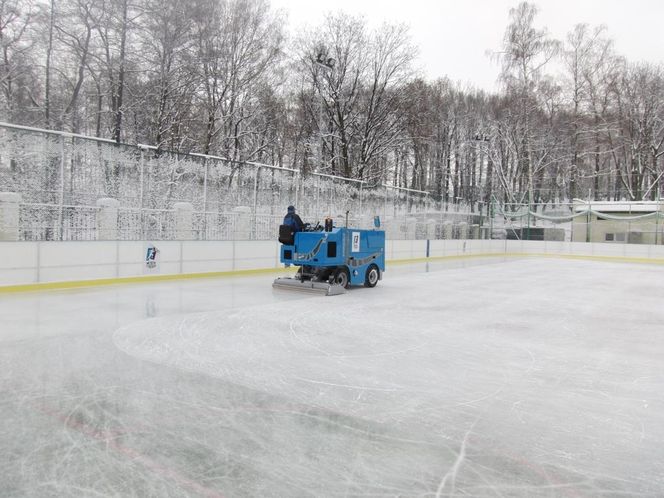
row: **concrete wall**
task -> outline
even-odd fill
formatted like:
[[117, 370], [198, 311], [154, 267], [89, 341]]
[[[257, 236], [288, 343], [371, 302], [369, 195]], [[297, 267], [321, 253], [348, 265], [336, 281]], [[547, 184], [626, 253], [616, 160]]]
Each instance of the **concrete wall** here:
[[[259, 269], [279, 268], [279, 243], [275, 241], [166, 241], [154, 243], [159, 250], [157, 270], [146, 269], [145, 261], [146, 243], [125, 241], [83, 241], [79, 242], [0, 242], [0, 286], [139, 276], [150, 274], [165, 275]], [[664, 259], [664, 246], [567, 242], [469, 239], [465, 240], [429, 240], [429, 257], [515, 254], [540, 254], [659, 259]], [[388, 261], [426, 258], [427, 252], [427, 240], [393, 240], [386, 243], [386, 257]]]

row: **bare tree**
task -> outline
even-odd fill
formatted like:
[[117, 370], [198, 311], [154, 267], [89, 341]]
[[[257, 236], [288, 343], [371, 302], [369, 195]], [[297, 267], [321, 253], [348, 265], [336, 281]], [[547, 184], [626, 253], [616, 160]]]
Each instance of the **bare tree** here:
[[581, 149], [584, 136], [588, 134], [586, 115], [584, 105], [589, 99], [592, 88], [589, 88], [594, 82], [592, 65], [595, 61], [595, 56], [598, 44], [603, 44], [602, 35], [605, 30], [603, 26], [596, 28], [591, 32], [587, 24], [577, 24], [567, 37], [566, 44], [563, 54], [563, 58], [567, 74], [567, 92], [572, 103], [571, 112], [571, 125], [572, 129], [570, 134], [571, 148], [571, 162], [569, 172], [569, 195], [571, 199], [577, 197], [577, 186], [579, 171], [583, 169], [580, 163], [584, 155]]
[[515, 131], [518, 135], [514, 144], [520, 171], [525, 176], [529, 202], [534, 202], [533, 153], [532, 146], [534, 141], [531, 117], [538, 110], [537, 91], [543, 76], [544, 67], [558, 54], [560, 44], [549, 37], [546, 29], [537, 29], [534, 25], [537, 9], [533, 4], [523, 2], [509, 12], [511, 21], [506, 30], [503, 43], [503, 49], [499, 56], [502, 66], [501, 78], [507, 91], [517, 102], [518, 114], [515, 116], [520, 124]]
[[30, 64], [30, 53], [33, 45], [27, 35], [29, 27], [34, 18], [36, 9], [32, 1], [0, 0], [0, 98], [0, 109], [4, 110], [9, 119], [15, 119], [14, 113], [17, 102], [17, 92], [25, 89], [31, 76]]
[[179, 150], [193, 143], [193, 138], [187, 133], [195, 87], [195, 76], [192, 65], [192, 51], [193, 47], [191, 15], [186, 5], [176, 0], [157, 1], [147, 0], [141, 20], [140, 46], [145, 60], [145, 75], [142, 81], [143, 106], [148, 109], [148, 120], [146, 124], [150, 132], [148, 139], [160, 148], [166, 147], [175, 150]]
[[[330, 152], [330, 172], [350, 177], [353, 173], [351, 150], [358, 128], [358, 104], [362, 82], [366, 73], [367, 49], [367, 37], [365, 21], [342, 14], [327, 15], [324, 25], [314, 31], [307, 33], [299, 40], [298, 49], [302, 67], [308, 82], [317, 97], [309, 103], [309, 109], [314, 121], [318, 123], [322, 149], [326, 148], [326, 140], [330, 138], [327, 148]], [[334, 63], [334, 69], [324, 67], [319, 61], [321, 58], [325, 60], [332, 59]], [[323, 117], [316, 119], [319, 114], [321, 104]]]
[[[394, 149], [402, 139], [403, 129], [400, 110], [404, 101], [406, 85], [412, 76], [411, 64], [416, 55], [416, 50], [411, 44], [407, 26], [401, 25], [384, 25], [373, 34], [370, 46], [370, 70], [363, 93], [359, 135], [360, 147], [358, 166], [356, 176], [361, 179], [366, 178], [366, 169], [376, 165], [371, 163], [377, 158]], [[368, 179], [377, 180], [384, 178], [385, 172], [374, 167]]]
[[[54, 27], [59, 35], [61, 43], [67, 48], [75, 66], [75, 72], [71, 75], [64, 75], [66, 83], [70, 90], [69, 95], [65, 102], [65, 106], [60, 119], [63, 124], [68, 122], [73, 131], [78, 132], [81, 126], [78, 113], [79, 98], [85, 79], [87, 66], [90, 55], [91, 42], [93, 33], [96, 27], [92, 13], [93, 4], [92, 0], [76, 0], [75, 4], [70, 6], [63, 10]], [[70, 22], [73, 17], [75, 23]]]
[[[130, 5], [129, 0], [100, 0], [95, 6], [93, 13], [96, 23], [96, 29], [100, 46], [98, 52], [93, 54], [98, 60], [107, 81], [108, 89], [108, 101], [110, 105], [111, 122], [110, 126], [112, 138], [117, 142], [121, 142], [124, 111], [123, 105], [125, 93], [127, 65], [128, 39], [131, 31], [136, 30], [135, 22], [141, 15], [136, 5]], [[101, 93], [98, 98], [100, 103], [102, 98]], [[102, 111], [99, 105], [98, 113]]]
[[364, 20], [340, 13], [328, 15], [322, 26], [301, 36], [298, 42], [300, 65], [308, 87], [301, 90], [303, 97], [306, 93], [311, 122], [316, 123], [322, 158], [329, 157], [329, 168], [324, 164], [318, 165], [321, 170], [374, 181], [385, 178], [389, 155], [397, 152], [404, 139], [404, 122], [402, 114], [405, 88], [412, 78], [412, 62], [417, 51], [410, 41], [408, 29], [401, 25], [385, 25], [373, 32], [368, 29]]
[[609, 132], [608, 137], [612, 148], [620, 181], [631, 200], [639, 200], [647, 195], [656, 196], [661, 178], [662, 167], [657, 163], [664, 153], [661, 148], [664, 143], [664, 129], [662, 115], [664, 104], [664, 87], [662, 67], [645, 64], [638, 64], [625, 67], [614, 89], [614, 95], [619, 123], [617, 133]]
[[252, 105], [270, 73], [276, 69], [283, 39], [281, 16], [272, 14], [266, 0], [201, 0], [196, 6], [194, 17], [197, 56], [200, 63], [199, 79], [206, 118], [203, 149], [207, 154], [216, 146], [221, 148], [222, 153], [234, 159], [251, 159], [262, 150], [261, 145], [255, 150], [245, 150], [245, 138], [255, 132], [249, 124], [256, 116], [257, 111]]

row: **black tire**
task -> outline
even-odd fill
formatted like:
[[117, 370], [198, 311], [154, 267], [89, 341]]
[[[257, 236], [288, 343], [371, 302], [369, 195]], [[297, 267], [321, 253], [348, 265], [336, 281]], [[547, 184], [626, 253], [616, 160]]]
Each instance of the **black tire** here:
[[380, 273], [378, 268], [375, 264], [371, 264], [367, 269], [365, 277], [365, 287], [372, 288], [376, 286], [380, 277]]
[[317, 279], [322, 282], [334, 283], [333, 278], [333, 270], [331, 270], [327, 268], [321, 268], [319, 271]]
[[336, 269], [333, 275], [333, 283], [341, 286], [347, 290], [350, 286], [350, 275], [348, 271], [345, 267], [341, 267]]

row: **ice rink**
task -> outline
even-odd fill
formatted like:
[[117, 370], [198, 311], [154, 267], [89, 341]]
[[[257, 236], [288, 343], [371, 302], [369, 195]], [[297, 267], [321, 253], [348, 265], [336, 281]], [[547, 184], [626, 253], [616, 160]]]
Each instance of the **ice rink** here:
[[541, 258], [491, 259], [391, 267], [375, 289], [356, 288], [341, 296], [325, 297], [271, 289], [272, 275], [127, 285], [76, 290], [0, 295], [0, 497], [136, 496], [272, 497], [603, 496], [664, 496], [664, 266]]

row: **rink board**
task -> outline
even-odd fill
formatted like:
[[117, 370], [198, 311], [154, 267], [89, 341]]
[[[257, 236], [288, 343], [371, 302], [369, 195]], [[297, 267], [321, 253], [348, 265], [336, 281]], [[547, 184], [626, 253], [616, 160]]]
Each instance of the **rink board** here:
[[[75, 286], [103, 285], [114, 283], [226, 275], [234, 275], [246, 272], [283, 270], [279, 262], [279, 243], [275, 241], [159, 241], [154, 243], [158, 250], [156, 268], [148, 268], [145, 259], [146, 241], [77, 241], [73, 242], [0, 242], [0, 290], [5, 292], [37, 288], [61, 288]], [[387, 240], [386, 245], [386, 259], [391, 263], [415, 261], [440, 258], [538, 255], [591, 258], [635, 262], [664, 263], [664, 246], [615, 244], [496, 240]]]

